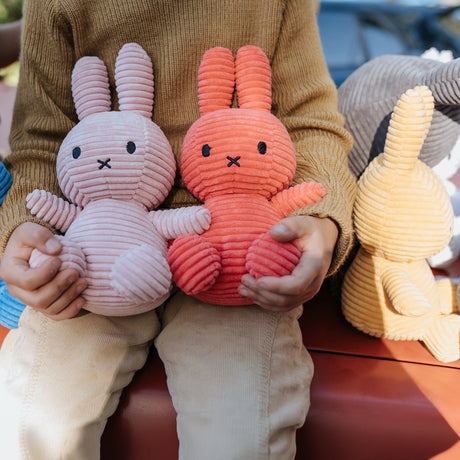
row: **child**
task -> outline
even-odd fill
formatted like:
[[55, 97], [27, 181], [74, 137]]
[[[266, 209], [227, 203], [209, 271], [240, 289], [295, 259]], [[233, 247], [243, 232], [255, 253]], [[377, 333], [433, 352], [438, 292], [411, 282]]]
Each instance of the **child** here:
[[[3, 422], [0, 434], [0, 458], [63, 459], [97, 460], [106, 419], [115, 411], [121, 392], [145, 361], [153, 339], [165, 366], [176, 412], [180, 459], [293, 459], [295, 454], [295, 430], [303, 424], [309, 404], [309, 387], [313, 371], [312, 361], [303, 345], [298, 322], [303, 303], [315, 295], [327, 274], [335, 273], [350, 248], [352, 236], [351, 211], [355, 185], [346, 163], [352, 141], [336, 108], [336, 92], [323, 58], [316, 22], [317, 4], [316, 0], [256, 1], [161, 1], [78, 0], [25, 2], [20, 79], [11, 136], [12, 153], [7, 164], [15, 180], [1, 211], [1, 246], [4, 251], [0, 271], [11, 293], [27, 304], [18, 329], [9, 334], [0, 353], [0, 405]], [[28, 260], [33, 247], [55, 256], [61, 247], [45, 224], [31, 217], [25, 206], [25, 195], [37, 187], [59, 194], [54, 165], [61, 141], [77, 120], [70, 88], [71, 72], [77, 58], [95, 54], [106, 63], [112, 89], [115, 57], [124, 43], [138, 42], [152, 58], [155, 77], [154, 121], [164, 130], [177, 157], [187, 128], [198, 118], [197, 70], [205, 50], [219, 45], [235, 51], [246, 44], [260, 46], [271, 60], [273, 88], [273, 112], [289, 130], [297, 152], [297, 173], [294, 181], [315, 180], [324, 184], [328, 195], [305, 215], [302, 211], [272, 227], [272, 236], [282, 242], [297, 238], [304, 253], [293, 275], [279, 279], [267, 277], [256, 280], [245, 274], [239, 292], [253, 300], [254, 305], [244, 307], [216, 306], [203, 303], [176, 291], [158, 310], [131, 317], [105, 317], [85, 312], [81, 294], [87, 283], [70, 269], [57, 273], [60, 264], [57, 257], [39, 268], [29, 269]], [[165, 205], [177, 207], [196, 203], [179, 180]]]

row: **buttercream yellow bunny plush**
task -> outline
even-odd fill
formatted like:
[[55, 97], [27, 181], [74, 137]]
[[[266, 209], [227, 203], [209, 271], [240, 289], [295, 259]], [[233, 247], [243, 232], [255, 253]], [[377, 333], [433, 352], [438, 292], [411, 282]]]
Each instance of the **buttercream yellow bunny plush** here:
[[456, 296], [456, 286], [448, 279], [436, 281], [426, 260], [445, 246], [452, 234], [453, 212], [449, 197], [439, 178], [418, 157], [430, 125], [434, 107], [433, 98], [429, 88], [421, 86], [410, 90], [403, 94], [393, 111], [383, 152], [371, 162], [359, 180], [354, 212], [354, 220], [357, 236], [361, 246], [345, 277], [342, 292], [342, 309], [347, 320], [360, 330], [374, 336], [398, 340], [421, 340], [437, 359], [446, 363], [460, 359], [460, 324]]

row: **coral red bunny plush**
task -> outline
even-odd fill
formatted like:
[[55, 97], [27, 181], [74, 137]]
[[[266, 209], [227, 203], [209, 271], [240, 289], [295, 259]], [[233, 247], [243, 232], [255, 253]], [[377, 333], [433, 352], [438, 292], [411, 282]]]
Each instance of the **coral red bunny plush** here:
[[[83, 295], [86, 300], [86, 309], [96, 313], [119, 316], [141, 313], [160, 305], [169, 295], [172, 278], [166, 257], [168, 240], [190, 232], [199, 233], [209, 227], [210, 213], [201, 206], [173, 210], [153, 211], [169, 193], [175, 177], [176, 163], [170, 144], [158, 126], [151, 121], [154, 89], [152, 63], [145, 51], [138, 44], [130, 43], [121, 48], [116, 62], [115, 77], [121, 111], [110, 111], [111, 101], [107, 71], [103, 62], [96, 57], [84, 57], [77, 62], [72, 75], [72, 89], [79, 122], [64, 139], [57, 157], [57, 175], [60, 187], [71, 203], [42, 190], [34, 190], [27, 198], [27, 205], [33, 214], [43, 219], [65, 234], [62, 238], [61, 269], [75, 267], [88, 281], [88, 286]], [[29, 262], [31, 266], [39, 265], [45, 255], [35, 250]]]
[[[271, 238], [268, 231], [277, 222], [297, 209], [318, 202], [326, 194], [323, 185], [314, 182], [302, 183], [290, 188], [296, 168], [296, 158], [293, 144], [283, 124], [271, 112], [271, 69], [267, 58], [261, 49], [253, 46], [240, 48], [234, 61], [231, 51], [224, 48], [214, 48], [206, 52], [199, 69], [198, 86], [200, 117], [189, 129], [183, 143], [180, 160], [182, 177], [187, 187], [211, 213], [211, 227], [201, 235], [180, 236], [171, 246], [168, 255], [174, 281], [185, 292], [205, 301], [217, 304], [242, 305], [253, 303], [250, 299], [240, 296], [237, 291], [242, 275], [248, 272], [256, 277], [267, 275], [281, 276], [290, 274], [298, 262], [301, 252], [295, 242], [279, 243]], [[239, 108], [230, 108], [236, 83]]]

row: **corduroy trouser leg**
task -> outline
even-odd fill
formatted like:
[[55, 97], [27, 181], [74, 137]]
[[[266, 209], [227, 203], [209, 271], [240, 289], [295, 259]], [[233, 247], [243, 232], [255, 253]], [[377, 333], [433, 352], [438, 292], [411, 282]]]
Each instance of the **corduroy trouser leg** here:
[[22, 316], [19, 328], [8, 335], [0, 352], [0, 459], [17, 460], [95, 460], [99, 458], [100, 440], [107, 419], [115, 410], [122, 390], [130, 381], [135, 371], [144, 365], [153, 336], [167, 372], [168, 384], [178, 416], [178, 430], [181, 460], [234, 459], [291, 460], [295, 454], [295, 430], [304, 422], [309, 402], [309, 388], [313, 370], [310, 357], [303, 346], [297, 319], [302, 308], [283, 314], [270, 313], [257, 307], [219, 307], [206, 304], [179, 293], [173, 296], [163, 310], [161, 333], [156, 311], [132, 317], [112, 318], [88, 314], [67, 321], [55, 322], [28, 308]]
[[0, 458], [7, 460], [97, 460], [100, 455], [100, 441], [107, 419], [116, 409], [122, 389], [130, 382], [135, 371], [143, 366], [147, 357], [149, 343], [159, 330], [159, 323], [155, 312], [124, 318], [105, 317], [89, 313], [69, 320], [56, 322], [27, 307], [20, 319], [19, 328], [8, 333], [0, 352]]
[[302, 312], [302, 306], [286, 313], [272, 313], [255, 306], [227, 307], [209, 305], [179, 293], [169, 303], [163, 317], [163, 328], [154, 343], [165, 365], [169, 388], [178, 417], [177, 426], [180, 443], [179, 460], [292, 460], [295, 455], [295, 432], [304, 422], [309, 405], [309, 392], [313, 371], [313, 366], [310, 356], [303, 345], [298, 319]]

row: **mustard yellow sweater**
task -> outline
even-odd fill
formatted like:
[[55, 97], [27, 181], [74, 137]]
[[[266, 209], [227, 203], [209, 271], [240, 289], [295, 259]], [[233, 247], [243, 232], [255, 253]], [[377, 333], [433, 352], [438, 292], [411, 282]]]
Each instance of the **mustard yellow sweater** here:
[[[316, 22], [317, 0], [100, 0], [25, 0], [20, 78], [10, 140], [12, 152], [6, 162], [14, 181], [0, 214], [1, 241], [0, 249], [4, 250], [11, 232], [24, 221], [41, 222], [31, 216], [25, 206], [25, 196], [35, 188], [44, 189], [56, 194], [60, 194], [55, 171], [56, 156], [63, 138], [78, 120], [71, 94], [71, 72], [76, 61], [84, 55], [97, 55], [108, 67], [111, 88], [114, 88], [114, 67], [117, 54], [124, 43], [137, 42], [148, 52], [153, 62], [155, 81], [155, 97], [153, 119], [165, 132], [177, 157], [186, 131], [199, 116], [197, 97], [197, 72], [202, 55], [209, 48], [221, 45], [235, 52], [243, 45], [257, 45], [265, 51], [272, 65], [273, 112], [287, 127], [296, 148], [298, 165], [295, 181], [316, 180], [326, 187], [327, 197], [307, 211], [313, 215], [331, 217], [340, 227], [340, 235], [330, 272], [335, 271], [350, 247], [352, 236], [351, 210], [356, 186], [347, 166], [347, 155], [351, 147], [351, 136], [343, 129], [343, 121], [336, 108], [336, 91], [323, 58]], [[164, 206], [183, 206], [196, 201], [184, 187], [179, 173], [175, 186]]]

